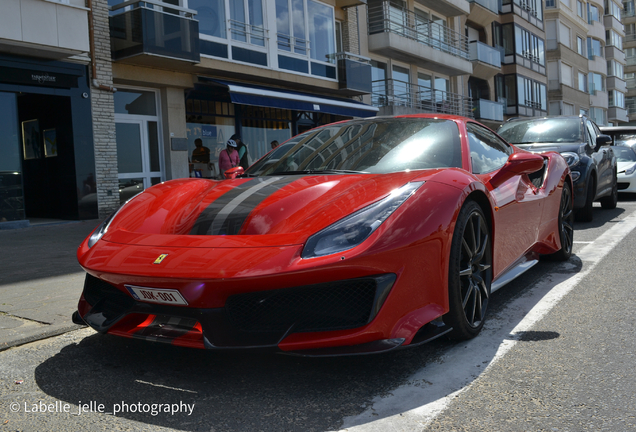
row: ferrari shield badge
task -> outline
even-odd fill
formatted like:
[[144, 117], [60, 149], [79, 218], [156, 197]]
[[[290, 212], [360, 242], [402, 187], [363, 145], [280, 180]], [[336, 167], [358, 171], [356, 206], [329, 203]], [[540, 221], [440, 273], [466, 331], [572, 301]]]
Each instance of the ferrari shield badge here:
[[154, 264], [159, 264], [169, 255], [167, 254], [161, 254], [154, 262]]

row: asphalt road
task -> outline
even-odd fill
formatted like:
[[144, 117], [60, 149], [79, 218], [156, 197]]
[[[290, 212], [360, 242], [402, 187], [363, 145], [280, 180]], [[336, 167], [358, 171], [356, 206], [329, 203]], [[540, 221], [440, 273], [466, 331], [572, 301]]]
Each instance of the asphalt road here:
[[[544, 261], [492, 296], [489, 319], [479, 337], [463, 344], [440, 339], [422, 347], [382, 355], [344, 358], [308, 359], [278, 355], [213, 353], [100, 335], [87, 328], [0, 352], [0, 431], [63, 430], [316, 431], [345, 429], [351, 431], [539, 431], [636, 431], [634, 387], [636, 303], [632, 285], [636, 275], [633, 264], [636, 218], [636, 201], [622, 199], [616, 211], [595, 208], [594, 223], [576, 225], [575, 256], [566, 264]], [[77, 416], [80, 403], [89, 411]], [[177, 412], [138, 412], [169, 409]]]

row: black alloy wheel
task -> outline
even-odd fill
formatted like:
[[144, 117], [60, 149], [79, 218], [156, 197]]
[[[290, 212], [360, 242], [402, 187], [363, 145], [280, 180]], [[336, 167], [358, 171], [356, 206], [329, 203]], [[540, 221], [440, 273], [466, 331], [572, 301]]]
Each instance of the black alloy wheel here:
[[571, 188], [568, 182], [566, 181], [563, 186], [559, 210], [558, 221], [561, 250], [549, 256], [552, 258], [559, 261], [566, 261], [571, 257], [573, 245], [573, 225], [574, 221], [573, 202]]
[[486, 315], [490, 295], [492, 276], [492, 260], [491, 237], [487, 221], [479, 205], [472, 201], [467, 201], [461, 210], [457, 220], [452, 240], [449, 270], [449, 312], [444, 317], [445, 323], [454, 328], [449, 337], [456, 339], [469, 339], [475, 337], [482, 329]]

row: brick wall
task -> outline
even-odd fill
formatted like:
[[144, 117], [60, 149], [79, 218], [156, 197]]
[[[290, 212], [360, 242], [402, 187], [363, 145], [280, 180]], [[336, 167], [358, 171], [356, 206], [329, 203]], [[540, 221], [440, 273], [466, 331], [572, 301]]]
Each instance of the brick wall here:
[[358, 7], [350, 7], [345, 10], [346, 21], [343, 23], [342, 34], [344, 51], [355, 54], [360, 54], [359, 38], [358, 31]]
[[[117, 149], [115, 130], [113, 93], [107, 90], [103, 90], [91, 85], [91, 99], [93, 126], [97, 191], [99, 218], [105, 218], [120, 206], [119, 196]], [[91, 78], [91, 83], [95, 78], [98, 84], [113, 86], [112, 69], [107, 0], [92, 0], [96, 72], [96, 76]]]

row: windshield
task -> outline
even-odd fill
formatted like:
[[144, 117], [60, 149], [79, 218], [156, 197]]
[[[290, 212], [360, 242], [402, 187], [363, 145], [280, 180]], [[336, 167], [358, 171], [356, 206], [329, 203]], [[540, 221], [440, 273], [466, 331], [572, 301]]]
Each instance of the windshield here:
[[461, 149], [457, 125], [453, 121], [424, 118], [376, 118], [367, 120], [357, 120], [329, 125], [303, 133], [285, 142], [249, 168], [244, 174], [250, 176], [262, 176], [286, 173], [290, 174], [339, 173], [386, 173], [402, 171], [448, 167], [461, 167]]
[[537, 119], [525, 121], [512, 121], [503, 125], [498, 131], [499, 135], [512, 144], [525, 144], [546, 143], [561, 144], [581, 142], [584, 141], [581, 135], [581, 119], [577, 118], [549, 118], [545, 119]]
[[620, 146], [626, 146], [630, 147], [636, 144], [636, 134], [630, 133], [624, 133], [622, 134], [615, 134], [614, 138], [615, 144], [615, 145]]
[[613, 150], [618, 162], [629, 162], [636, 161], [636, 153], [629, 147], [622, 147], [614, 146]]

